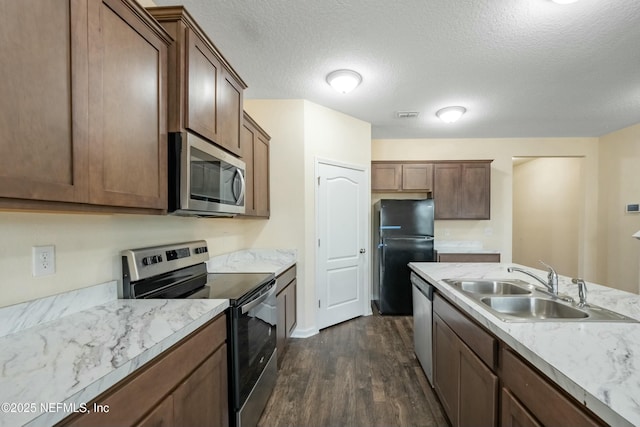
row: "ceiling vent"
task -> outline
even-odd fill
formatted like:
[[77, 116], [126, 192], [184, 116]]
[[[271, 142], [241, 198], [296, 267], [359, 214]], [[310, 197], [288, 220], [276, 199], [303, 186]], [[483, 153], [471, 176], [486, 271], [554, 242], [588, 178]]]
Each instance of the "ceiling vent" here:
[[419, 112], [415, 111], [399, 111], [397, 112], [396, 113], [396, 118], [404, 119], [411, 118], [416, 118], [419, 116]]

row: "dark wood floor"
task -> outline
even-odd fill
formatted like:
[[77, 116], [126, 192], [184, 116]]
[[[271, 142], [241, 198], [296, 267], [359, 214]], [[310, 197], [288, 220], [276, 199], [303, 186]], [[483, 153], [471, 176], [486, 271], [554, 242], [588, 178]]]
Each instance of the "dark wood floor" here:
[[276, 387], [259, 422], [259, 427], [307, 426], [329, 427], [376, 426], [448, 426], [442, 410], [413, 352], [412, 317], [402, 316], [381, 316], [375, 315], [355, 319], [326, 329], [311, 338], [291, 340], [282, 364]]

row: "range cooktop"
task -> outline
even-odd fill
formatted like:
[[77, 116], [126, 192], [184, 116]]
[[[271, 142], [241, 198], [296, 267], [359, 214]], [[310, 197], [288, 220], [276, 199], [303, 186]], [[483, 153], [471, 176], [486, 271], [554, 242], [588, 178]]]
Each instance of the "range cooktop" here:
[[209, 273], [207, 279], [208, 294], [205, 298], [214, 299], [230, 299], [230, 305], [235, 305], [240, 301], [247, 297], [267, 283], [275, 279], [274, 273]]

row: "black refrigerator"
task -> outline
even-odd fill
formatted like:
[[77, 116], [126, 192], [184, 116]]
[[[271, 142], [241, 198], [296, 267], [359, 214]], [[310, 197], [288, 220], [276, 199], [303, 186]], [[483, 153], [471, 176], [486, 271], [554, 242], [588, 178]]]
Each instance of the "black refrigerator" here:
[[373, 235], [374, 261], [373, 300], [381, 314], [394, 314], [401, 315], [412, 314], [413, 309], [409, 262], [430, 262], [435, 261], [434, 243], [434, 204], [433, 199], [416, 200], [404, 200], [382, 199], [374, 205]]

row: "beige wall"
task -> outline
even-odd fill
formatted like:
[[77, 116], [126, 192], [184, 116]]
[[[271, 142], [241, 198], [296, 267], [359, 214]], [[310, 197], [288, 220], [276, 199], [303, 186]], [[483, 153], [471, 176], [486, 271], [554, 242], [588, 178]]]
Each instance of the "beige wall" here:
[[[187, 218], [167, 216], [131, 215], [111, 215], [11, 212], [0, 212], [0, 235], [2, 240], [0, 246], [0, 307], [113, 280], [121, 280], [120, 250], [205, 238], [213, 255], [239, 250], [248, 246], [243, 229], [249, 224], [267, 222], [263, 220], [256, 220]], [[31, 247], [35, 245], [56, 245], [56, 273], [49, 276], [31, 277]]]
[[[298, 250], [298, 335], [307, 335], [317, 330], [316, 315], [317, 300], [315, 280], [316, 234], [315, 199], [316, 195], [315, 174], [316, 158], [361, 166], [368, 171], [371, 159], [371, 139], [370, 124], [310, 102], [301, 100], [245, 100], [245, 110], [272, 136], [271, 177], [272, 212], [271, 220], [260, 229], [254, 242], [256, 246], [269, 246], [275, 243], [282, 247], [292, 247]], [[276, 199], [281, 204], [274, 207]]]
[[603, 284], [638, 293], [639, 292], [640, 242], [630, 236], [640, 229], [640, 214], [625, 214], [625, 204], [640, 203], [640, 123], [604, 136], [600, 138], [600, 221], [605, 227], [600, 251], [601, 263], [605, 273]]
[[541, 268], [538, 261], [542, 260], [553, 266], [559, 274], [578, 277], [578, 255], [581, 242], [580, 225], [583, 221], [584, 212], [581, 208], [581, 202], [584, 197], [584, 186], [582, 182], [582, 158], [533, 158], [519, 164], [514, 163], [513, 176], [513, 262], [534, 267]]
[[[485, 249], [497, 250], [501, 252], [503, 262], [510, 262], [512, 258], [512, 157], [584, 157], [584, 167], [589, 173], [583, 172], [583, 181], [586, 188], [598, 188], [598, 138], [503, 138], [501, 139], [432, 139], [372, 140], [372, 160], [454, 160], [493, 159], [492, 167], [491, 198], [491, 219], [482, 221], [436, 221], [435, 228], [436, 239], [453, 240], [474, 240], [481, 241]], [[598, 251], [598, 218], [597, 213], [592, 207], [597, 206], [598, 198], [597, 191], [591, 191], [586, 194], [581, 206], [585, 211], [585, 217], [581, 228], [584, 244], [579, 249], [579, 274], [589, 280], [598, 281], [599, 277], [596, 264]]]

